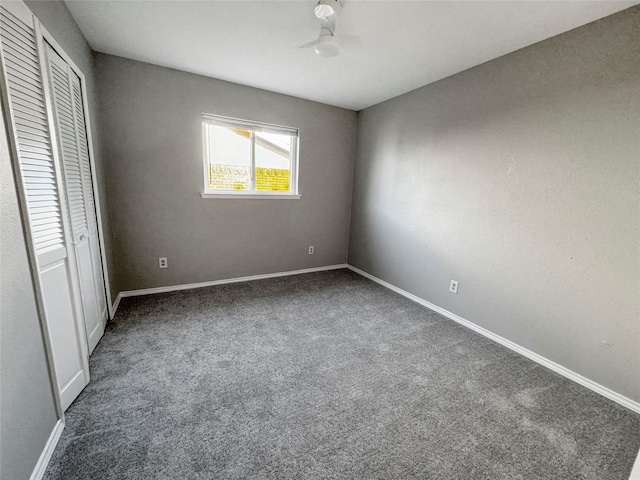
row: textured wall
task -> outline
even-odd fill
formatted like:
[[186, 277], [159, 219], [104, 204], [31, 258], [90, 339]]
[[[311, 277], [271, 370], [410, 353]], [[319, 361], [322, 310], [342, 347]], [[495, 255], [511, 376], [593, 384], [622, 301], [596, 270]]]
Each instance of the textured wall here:
[[[640, 402], [640, 100], [640, 6], [529, 47], [360, 112], [354, 186], [349, 263], [513, 341], [622, 394]], [[450, 279], [460, 281], [458, 296], [447, 292]]]
[[44, 345], [30, 269], [8, 147], [7, 134], [2, 116], [0, 115], [0, 324], [0, 474], [3, 479], [25, 479], [29, 478], [57, 420], [57, 414], [46, 359]]
[[[102, 216], [102, 225], [105, 236], [104, 240], [107, 259], [107, 266], [110, 272], [115, 268], [110, 233], [109, 211], [105, 167], [102, 154], [102, 138], [98, 115], [99, 108], [94, 71], [93, 53], [82, 33], [64, 4], [61, 0], [50, 0], [40, 1], [26, 0], [25, 2], [38, 18], [44, 27], [49, 31], [65, 52], [81, 70], [85, 76], [91, 125], [97, 183]], [[117, 292], [116, 287], [112, 283], [110, 289], [114, 299]]]
[[[96, 61], [103, 131], [114, 239], [118, 289], [126, 290], [205, 281], [345, 263], [347, 252], [356, 122], [355, 112], [113, 56], [98, 54]], [[201, 113], [208, 113], [300, 128], [299, 175], [300, 200], [203, 199], [200, 195], [204, 185]], [[158, 267], [159, 256], [168, 256], [169, 268], [161, 271]], [[308, 245], [316, 246], [315, 255], [308, 256]]]

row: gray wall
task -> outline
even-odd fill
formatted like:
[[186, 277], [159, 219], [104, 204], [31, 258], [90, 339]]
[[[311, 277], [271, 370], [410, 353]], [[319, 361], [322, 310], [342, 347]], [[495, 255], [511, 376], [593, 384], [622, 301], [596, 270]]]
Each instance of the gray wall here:
[[[99, 108], [94, 69], [93, 52], [72, 16], [61, 0], [52, 0], [40, 1], [26, 0], [25, 2], [66, 53], [84, 74], [89, 106], [89, 117], [91, 122], [94, 157], [100, 204], [102, 211], [102, 225], [105, 236], [104, 240], [107, 259], [107, 266], [110, 273], [115, 269], [112, 245], [110, 233], [109, 210], [105, 169], [102, 152], [102, 133], [98, 115]], [[111, 289], [113, 299], [118, 292], [112, 284]]]
[[57, 415], [46, 358], [42, 332], [35, 297], [14, 181], [11, 161], [8, 150], [8, 141], [4, 121], [0, 114], [0, 349], [0, 478], [20, 480], [29, 478], [57, 420]]
[[[349, 255], [349, 263], [490, 330], [634, 400], [640, 401], [640, 126], [637, 119], [640, 108], [640, 6], [516, 52], [360, 112]], [[458, 296], [447, 292], [451, 278], [460, 281]]]
[[[108, 180], [117, 274], [116, 287], [122, 291], [205, 281], [346, 263], [356, 126], [355, 112], [183, 72], [99, 53], [96, 57], [97, 77], [100, 94], [105, 156], [108, 160]], [[201, 116], [203, 112], [300, 128], [300, 200], [202, 199], [200, 193], [203, 188], [203, 172]], [[168, 256], [169, 269], [158, 269], [159, 256]], [[309, 245], [315, 245], [315, 254], [311, 257], [307, 251]]]

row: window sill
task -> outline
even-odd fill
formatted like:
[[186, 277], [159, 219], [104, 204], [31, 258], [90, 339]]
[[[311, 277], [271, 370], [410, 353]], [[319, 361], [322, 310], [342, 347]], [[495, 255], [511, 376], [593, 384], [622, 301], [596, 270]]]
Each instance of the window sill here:
[[247, 194], [217, 193], [204, 193], [204, 192], [200, 194], [202, 198], [215, 199], [281, 199], [279, 200], [286, 199], [288, 200], [293, 199], [300, 199], [302, 195], [298, 194], [257, 194], [251, 193], [252, 194]]

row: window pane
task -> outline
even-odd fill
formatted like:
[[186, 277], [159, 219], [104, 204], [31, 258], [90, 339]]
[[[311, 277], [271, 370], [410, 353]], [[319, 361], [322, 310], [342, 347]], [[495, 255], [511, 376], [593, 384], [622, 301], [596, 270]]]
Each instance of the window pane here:
[[231, 128], [213, 125], [208, 125], [209, 141], [209, 188], [217, 190], [251, 190], [251, 150], [250, 131], [246, 129]]
[[256, 191], [275, 191], [288, 192], [290, 188], [291, 164], [291, 135], [287, 134], [268, 133], [256, 131], [255, 138]]

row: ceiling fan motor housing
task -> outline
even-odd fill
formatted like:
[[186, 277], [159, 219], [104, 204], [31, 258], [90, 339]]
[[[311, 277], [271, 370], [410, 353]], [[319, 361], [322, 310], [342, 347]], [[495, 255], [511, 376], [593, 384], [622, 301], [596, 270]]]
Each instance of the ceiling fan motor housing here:
[[326, 19], [331, 16], [338, 14], [341, 9], [341, 4], [340, 0], [319, 0], [314, 10], [315, 16], [319, 19]]

